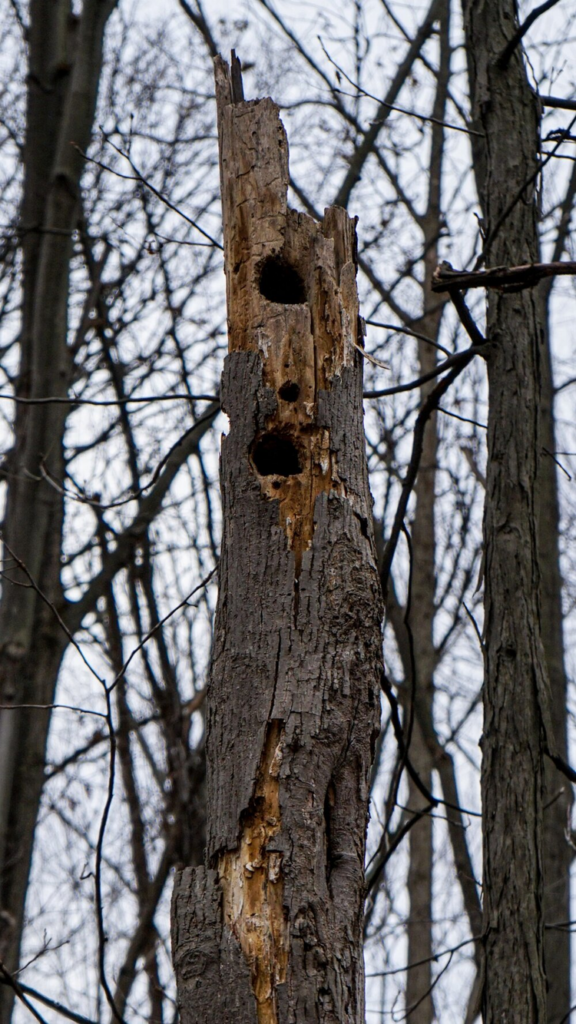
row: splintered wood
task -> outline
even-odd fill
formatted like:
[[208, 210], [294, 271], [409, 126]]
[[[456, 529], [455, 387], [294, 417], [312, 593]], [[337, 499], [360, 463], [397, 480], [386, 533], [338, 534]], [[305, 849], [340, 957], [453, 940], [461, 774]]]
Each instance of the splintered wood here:
[[281, 869], [281, 853], [267, 850], [267, 845], [280, 829], [280, 815], [278, 778], [281, 760], [281, 724], [273, 721], [269, 730], [252, 805], [245, 818], [238, 848], [223, 855], [219, 863], [219, 872], [223, 895], [223, 906], [226, 922], [238, 940], [250, 967], [252, 984], [257, 1004], [258, 1024], [277, 1024], [276, 987], [285, 981], [287, 958], [287, 929], [283, 911], [283, 883]]
[[355, 224], [342, 209], [327, 209], [321, 223], [288, 208], [288, 148], [277, 107], [270, 99], [244, 102], [238, 65], [215, 60], [230, 350], [223, 369], [221, 397], [231, 428], [222, 441], [220, 470], [223, 517], [218, 599], [206, 710], [207, 815], [206, 864], [176, 873], [171, 924], [181, 1024], [364, 1024], [363, 930], [364, 858], [370, 768], [380, 712], [382, 598], [374, 545], [363, 426], [362, 381], [355, 257]]
[[318, 397], [321, 390], [329, 390], [334, 377], [352, 362], [358, 329], [355, 252], [355, 224], [343, 209], [329, 208], [322, 223], [288, 208], [288, 145], [276, 105], [269, 99], [232, 105], [226, 67], [217, 63], [217, 85], [229, 333], [229, 351], [255, 351], [261, 355], [264, 383], [276, 396], [276, 407], [252, 445], [251, 458], [264, 495], [278, 502], [279, 521], [294, 552], [296, 573], [299, 577], [303, 552], [310, 546], [313, 532], [315, 500], [320, 492], [344, 494], [327, 428], [318, 421]]

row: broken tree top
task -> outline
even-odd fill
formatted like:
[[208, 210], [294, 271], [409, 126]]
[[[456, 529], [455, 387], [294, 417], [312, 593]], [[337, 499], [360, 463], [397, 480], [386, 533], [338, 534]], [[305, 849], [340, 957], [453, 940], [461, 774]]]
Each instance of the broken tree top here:
[[327, 425], [322, 419], [324, 397], [347, 366], [360, 382], [361, 365], [357, 352], [359, 322], [356, 283], [356, 222], [341, 208], [328, 208], [321, 223], [288, 207], [288, 143], [276, 104], [270, 98], [244, 102], [239, 63], [233, 53], [231, 69], [220, 57], [215, 62], [228, 312], [229, 351], [257, 351], [262, 361], [264, 384], [274, 393], [276, 410], [268, 419], [268, 429], [255, 439], [252, 457], [264, 492], [280, 502], [280, 520], [292, 544], [298, 566], [312, 536], [314, 500], [321, 491], [342, 493], [349, 486], [349, 500], [355, 500], [351, 477], [346, 481], [335, 463]]

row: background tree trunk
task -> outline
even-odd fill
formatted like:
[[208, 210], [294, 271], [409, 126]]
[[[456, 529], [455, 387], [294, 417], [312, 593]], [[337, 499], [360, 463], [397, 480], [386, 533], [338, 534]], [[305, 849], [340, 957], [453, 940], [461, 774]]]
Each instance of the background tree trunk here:
[[287, 208], [288, 158], [286, 135], [271, 100], [243, 102], [239, 70], [217, 59], [216, 70], [229, 322], [229, 353], [223, 377], [223, 403], [232, 424], [222, 446], [221, 469], [224, 517], [219, 599], [207, 718], [208, 826], [206, 869], [187, 869], [176, 878], [173, 902], [173, 951], [183, 1024], [218, 1022], [364, 1024], [362, 936], [364, 843], [372, 746], [378, 729], [381, 661], [381, 606], [364, 449], [355, 254], [355, 226], [342, 209], [328, 208], [322, 224]]
[[[562, 596], [563, 585], [559, 554], [560, 520], [557, 467], [553, 454], [557, 451], [554, 405], [554, 383], [552, 367], [550, 308], [554, 279], [550, 278], [536, 289], [536, 297], [541, 306], [539, 317], [546, 330], [541, 362], [541, 449], [540, 476], [538, 493], [542, 634], [550, 685], [552, 724], [557, 751], [566, 761], [568, 757], [567, 727], [568, 687], [564, 646]], [[568, 1019], [571, 1005], [571, 928], [564, 923], [571, 920], [570, 869], [574, 853], [567, 837], [570, 828], [573, 797], [572, 787], [550, 762], [545, 765], [545, 796], [543, 850], [545, 943], [545, 963], [547, 970], [547, 1024], [559, 1024]], [[559, 224], [551, 259], [557, 261], [563, 257], [570, 232], [570, 224], [576, 192], [576, 165], [572, 172], [561, 207]]]
[[[567, 759], [567, 700], [568, 684], [564, 656], [562, 601], [562, 581], [559, 556], [559, 502], [556, 464], [551, 454], [556, 450], [554, 415], [554, 384], [552, 374], [551, 338], [549, 326], [550, 302], [554, 279], [550, 278], [539, 286], [533, 295], [538, 306], [537, 321], [543, 335], [539, 361], [540, 381], [539, 412], [540, 423], [539, 478], [536, 499], [539, 552], [541, 631], [550, 686], [552, 722], [556, 747], [562, 758]], [[545, 924], [544, 943], [547, 991], [547, 1024], [560, 1024], [569, 1014], [571, 1003], [570, 929], [565, 927], [554, 927], [570, 920], [570, 869], [573, 853], [566, 837], [572, 803], [572, 787], [550, 762], [545, 767], [545, 799], [542, 840], [544, 881], [543, 902]], [[565, 248], [576, 189], [576, 170], [571, 176], [561, 208], [561, 215], [551, 260], [561, 260]], [[474, 170], [480, 202], [485, 204], [487, 151], [484, 139], [473, 135]], [[478, 79], [469, 44], [468, 52], [473, 112], [478, 119], [479, 109], [476, 100]]]
[[[437, 658], [434, 644], [435, 592], [436, 587], [435, 492], [438, 445], [437, 414], [433, 412], [424, 437], [421, 462], [415, 486], [416, 506], [412, 531], [411, 600], [410, 626], [413, 632], [415, 708], [411, 708], [411, 698], [406, 694], [407, 710], [415, 719], [410, 746], [410, 758], [421, 780], [430, 792], [433, 786], [434, 757], [426, 738], [434, 728], [434, 674]], [[433, 918], [432, 895], [433, 861], [433, 818], [428, 814], [409, 832], [409, 858], [408, 887], [410, 902], [408, 926], [408, 963], [418, 965], [408, 970], [406, 988], [406, 1010], [410, 1024], [432, 1024], [435, 1015], [432, 992]], [[444, 303], [431, 291], [432, 276], [438, 263], [438, 246], [441, 230], [441, 191], [444, 139], [442, 123], [445, 117], [446, 97], [450, 72], [449, 3], [443, 3], [439, 10], [440, 62], [433, 114], [437, 122], [433, 127], [430, 161], [430, 175], [427, 207], [422, 221], [424, 250], [423, 317], [414, 324], [416, 329], [433, 340], [438, 340]], [[421, 339], [418, 343], [419, 373], [423, 375], [434, 370], [437, 359], [437, 348]], [[409, 775], [409, 808], [417, 810], [426, 805], [426, 800]], [[434, 386], [432, 381], [422, 388], [422, 402]], [[425, 717], [425, 726], [418, 720]]]
[[[556, 463], [552, 455], [556, 450], [553, 404], [554, 400], [547, 304], [537, 295], [536, 300], [540, 308], [539, 320], [544, 332], [540, 364], [541, 379], [539, 488], [537, 496], [539, 559], [541, 586], [541, 617], [542, 637], [550, 686], [552, 724], [557, 751], [564, 760], [568, 760], [567, 727], [568, 687], [564, 656], [562, 601], [562, 581], [559, 562], [559, 507]], [[566, 837], [571, 827], [572, 786], [549, 760], [545, 765], [545, 799], [543, 817], [543, 864], [544, 884], [543, 901], [545, 930], [544, 944], [547, 987], [547, 1024], [558, 1024], [569, 1019], [571, 995], [570, 925], [570, 868], [574, 852]]]
[[[21, 221], [23, 236], [23, 312], [19, 398], [66, 397], [71, 377], [72, 360], [68, 347], [68, 302], [70, 261], [79, 211], [79, 181], [85, 163], [80, 150], [88, 149], [101, 69], [104, 29], [116, 0], [85, 0], [80, 18], [74, 17], [68, 0], [47, 4], [37, 0], [30, 5], [30, 69], [28, 79], [27, 132], [24, 153], [25, 179]], [[63, 437], [67, 411], [65, 404], [18, 405], [14, 445], [9, 458], [9, 484], [3, 528], [5, 577], [0, 608], [0, 691], [2, 704], [51, 704], [67, 639], [53, 612], [35, 588], [40, 588], [48, 601], [61, 606], [60, 561], [64, 497], [41, 476], [45, 464], [56, 480], [64, 480]], [[10, 928], [4, 942], [4, 961], [10, 971], [17, 967], [35, 824], [44, 777], [45, 748], [50, 717], [48, 712], [0, 710], [0, 907]], [[2, 1020], [8, 1020], [11, 989], [1, 991]]]
[[[485, 661], [482, 787], [483, 811], [485, 970], [483, 1013], [486, 1024], [503, 1020], [525, 1024], [542, 1022], [547, 1014], [542, 905], [543, 703], [547, 698], [546, 670], [540, 631], [537, 509], [536, 493], [540, 454], [541, 365], [544, 330], [531, 292], [508, 295], [489, 292], [487, 318], [489, 401], [487, 486], [484, 522], [485, 560]], [[500, 67], [497, 60], [518, 26], [513, 0], [486, 0], [466, 5], [466, 29], [475, 115], [486, 137], [486, 171], [483, 200], [485, 213], [486, 258], [491, 266], [538, 261], [536, 186], [539, 118], [537, 100], [528, 82], [521, 48], [516, 49], [506, 67]]]

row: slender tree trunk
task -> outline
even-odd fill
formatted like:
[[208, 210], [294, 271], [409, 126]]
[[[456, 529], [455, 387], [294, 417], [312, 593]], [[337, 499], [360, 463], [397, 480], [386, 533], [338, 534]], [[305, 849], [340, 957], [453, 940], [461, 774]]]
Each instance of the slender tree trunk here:
[[[546, 671], [540, 631], [537, 506], [537, 478], [540, 454], [541, 366], [544, 332], [535, 298], [529, 291], [510, 295], [489, 292], [487, 318], [489, 401], [487, 487], [484, 523], [485, 559], [485, 664], [482, 786], [483, 816], [485, 967], [483, 1010], [485, 1024], [541, 1024], [546, 1018], [542, 900], [543, 725], [547, 695]], [[505, 69], [497, 61], [517, 26], [514, 0], [482, 0], [466, 5], [466, 27], [475, 115], [485, 135], [486, 161], [484, 201], [487, 260], [492, 266], [538, 261], [537, 208], [535, 186], [539, 145], [537, 99], [529, 85], [521, 49], [517, 48]]]
[[[559, 554], [559, 537], [560, 523], [557, 467], [552, 455], [556, 450], [554, 403], [554, 386], [551, 357], [550, 306], [553, 278], [541, 284], [536, 293], [541, 306], [540, 319], [547, 326], [541, 364], [541, 435], [542, 455], [538, 496], [542, 632], [550, 685], [552, 724], [557, 750], [567, 760], [567, 719], [568, 685], [564, 654], [562, 602], [562, 583]], [[545, 797], [543, 853], [544, 881], [545, 957], [548, 984], [547, 1003], [547, 1024], [560, 1024], [568, 1020], [571, 1003], [571, 929], [563, 923], [571, 920], [570, 867], [575, 853], [567, 838], [573, 800], [572, 786], [549, 762], [545, 769]], [[551, 258], [555, 261], [562, 259], [569, 234], [576, 193], [576, 165], [572, 172], [561, 207], [558, 230]]]
[[[434, 675], [437, 657], [434, 642], [436, 563], [435, 495], [438, 445], [437, 413], [432, 414], [424, 436], [422, 456], [415, 488], [416, 506], [412, 531], [412, 584], [410, 626], [413, 633], [416, 678], [414, 684], [416, 695], [414, 714], [415, 718], [410, 747], [411, 760], [425, 786], [432, 790], [435, 750], [427, 743], [434, 721]], [[409, 857], [408, 888], [410, 903], [408, 926], [408, 964], [418, 965], [408, 969], [406, 987], [406, 1010], [410, 1024], [432, 1024], [435, 1015], [432, 991], [433, 918], [432, 895], [433, 861], [433, 818], [428, 814], [409, 832]], [[443, 306], [431, 289], [432, 277], [438, 263], [438, 245], [441, 228], [441, 189], [444, 148], [444, 120], [450, 69], [450, 6], [448, 0], [439, 7], [439, 66], [433, 114], [436, 122], [432, 127], [428, 200], [422, 223], [424, 242], [423, 316], [414, 326], [433, 341], [439, 337]], [[435, 369], [437, 351], [432, 344], [418, 340], [419, 373], [423, 375]], [[409, 807], [416, 810], [428, 803], [410, 776], [409, 781]], [[421, 390], [422, 402], [434, 385], [432, 381]], [[424, 714], [425, 724], [420, 721]]]
[[[557, 470], [552, 454], [556, 451], [553, 402], [554, 394], [550, 353], [547, 303], [541, 303], [541, 322], [544, 326], [546, 340], [541, 355], [540, 477], [538, 494], [539, 534], [539, 561], [541, 581], [541, 613], [542, 635], [550, 686], [552, 723], [557, 752], [567, 761], [567, 720], [568, 684], [564, 659], [562, 596], [562, 581], [559, 562], [559, 516]], [[548, 987], [547, 998], [547, 1024], [560, 1024], [568, 1019], [571, 1004], [570, 985], [571, 968], [570, 949], [570, 925], [570, 870], [573, 852], [566, 835], [571, 826], [572, 787], [550, 761], [545, 767], [545, 798], [543, 826], [544, 918], [546, 927], [544, 939], [545, 961]]]
[[[23, 253], [23, 314], [18, 392], [21, 397], [66, 396], [72, 364], [67, 347], [69, 270], [73, 233], [76, 228], [83, 157], [71, 142], [84, 151], [89, 144], [101, 68], [104, 28], [116, 0], [85, 0], [80, 18], [73, 17], [69, 0], [51, 3], [35, 0], [30, 4], [30, 36], [24, 196], [22, 207]], [[51, 704], [66, 639], [54, 615], [35, 587], [54, 603], [61, 604], [60, 561], [63, 508], [62, 495], [41, 477], [44, 463], [58, 481], [64, 479], [63, 442], [66, 409], [64, 405], [17, 406], [14, 446], [10, 456], [7, 503], [3, 527], [5, 572], [0, 612], [0, 690], [3, 704]], [[17, 967], [34, 831], [44, 775], [44, 753], [50, 718], [46, 711], [0, 710], [0, 908], [9, 927], [4, 953], [7, 968]], [[9, 988], [0, 994], [1, 1020], [8, 1020], [12, 1001]]]
[[[410, 832], [408, 882], [410, 909], [407, 927], [408, 947], [408, 965], [413, 964], [418, 966], [408, 967], [406, 979], [406, 1013], [409, 1024], [431, 1024], [434, 1018], [434, 1006], [432, 996], [432, 879], [433, 857], [432, 817], [427, 813]], [[410, 749], [410, 759], [421, 780], [429, 790], [432, 786], [432, 758], [426, 746], [419, 724], [415, 720], [413, 728]], [[417, 811], [428, 804], [426, 799], [410, 779], [408, 805], [411, 811]]]
[[362, 935], [364, 846], [370, 761], [379, 721], [379, 682], [381, 670], [381, 607], [363, 437], [361, 360], [354, 346], [358, 339], [354, 222], [338, 207], [327, 210], [322, 224], [287, 208], [288, 158], [286, 135], [271, 100], [243, 102], [239, 72], [216, 59], [230, 351], [223, 376], [223, 402], [230, 418], [230, 432], [223, 442], [221, 465], [224, 518], [219, 600], [207, 716], [208, 827], [206, 868], [186, 868], [176, 878], [173, 902], [173, 949], [182, 1024], [289, 1024], [364, 1024]]

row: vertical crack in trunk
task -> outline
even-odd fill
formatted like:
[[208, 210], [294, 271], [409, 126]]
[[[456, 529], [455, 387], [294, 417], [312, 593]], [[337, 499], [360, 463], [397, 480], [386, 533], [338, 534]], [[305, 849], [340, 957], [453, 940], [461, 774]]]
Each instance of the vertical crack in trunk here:
[[258, 1024], [278, 1024], [276, 992], [277, 986], [285, 982], [288, 956], [288, 931], [283, 909], [282, 853], [268, 849], [268, 844], [280, 830], [279, 777], [282, 746], [282, 722], [272, 721], [269, 726], [251, 806], [243, 818], [238, 849], [222, 854], [218, 868], [223, 897], [223, 914], [225, 922], [237, 938], [249, 967], [252, 985], [257, 1005]]

